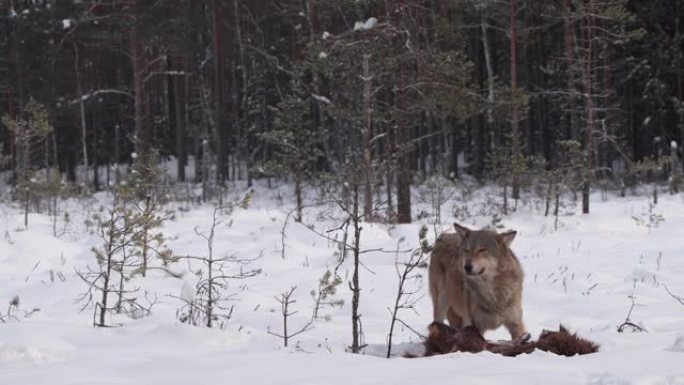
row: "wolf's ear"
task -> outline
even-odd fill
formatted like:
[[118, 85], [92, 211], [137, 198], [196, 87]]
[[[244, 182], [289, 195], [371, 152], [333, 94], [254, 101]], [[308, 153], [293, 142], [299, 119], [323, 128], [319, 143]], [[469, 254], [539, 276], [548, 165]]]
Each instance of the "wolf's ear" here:
[[517, 233], [516, 231], [507, 231], [509, 232], [502, 233], [497, 235], [497, 238], [501, 241], [508, 247], [509, 247], [513, 240], [514, 240]]
[[457, 223], [454, 223], [454, 226], [457, 233], [463, 238], [465, 238], [471, 231], [471, 230]]

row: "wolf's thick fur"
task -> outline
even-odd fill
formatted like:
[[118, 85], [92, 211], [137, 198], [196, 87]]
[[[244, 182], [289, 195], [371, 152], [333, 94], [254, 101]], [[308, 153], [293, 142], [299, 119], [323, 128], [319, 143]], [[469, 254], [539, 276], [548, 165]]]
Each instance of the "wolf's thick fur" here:
[[513, 339], [518, 339], [526, 334], [522, 316], [522, 292], [523, 272], [519, 262], [509, 247], [516, 233], [510, 232], [500, 234], [486, 230], [473, 231], [456, 224], [457, 233], [444, 233], [437, 240], [432, 251], [429, 268], [429, 286], [433, 304], [433, 321], [441, 323], [447, 318], [452, 327], [474, 326], [481, 333], [498, 328], [503, 325], [507, 328]]

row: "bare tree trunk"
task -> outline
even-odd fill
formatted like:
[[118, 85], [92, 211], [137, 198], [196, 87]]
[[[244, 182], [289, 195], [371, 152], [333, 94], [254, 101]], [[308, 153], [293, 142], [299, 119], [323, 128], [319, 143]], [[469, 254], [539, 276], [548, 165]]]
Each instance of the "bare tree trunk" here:
[[405, 81], [403, 68], [400, 68], [399, 76], [400, 80], [399, 88], [403, 91], [399, 91], [398, 100], [396, 121], [398, 126], [397, 131], [398, 154], [399, 162], [398, 166], [397, 191], [397, 219], [398, 223], [411, 223], [411, 176], [412, 172], [411, 163], [411, 145], [409, 141], [409, 129], [406, 122], [405, 112], [404, 89]]
[[213, 95], [216, 118], [215, 133], [215, 150], [217, 165], [217, 171], [216, 176], [218, 185], [222, 185], [227, 176], [226, 174], [228, 169], [226, 151], [227, 144], [225, 96], [224, 77], [224, 50], [222, 38], [223, 36], [223, 28], [221, 12], [221, 0], [212, 0], [212, 34], [214, 73], [214, 95]]
[[75, 52], [74, 66], [77, 91], [77, 95], [79, 99], [79, 106], [80, 114], [82, 150], [85, 176], [84, 180], [87, 185], [89, 180], [88, 175], [88, 167], [89, 169], [87, 146], [87, 131], [86, 118], [83, 94], [80, 78], [79, 59], [79, 52], [77, 44], [74, 42], [73, 44]]
[[206, 318], [208, 328], [212, 328], [213, 312], [214, 301], [213, 294], [213, 279], [214, 281], [213, 272], [213, 257], [211, 251], [208, 260], [207, 258], [208, 272], [208, 276], [207, 280], [208, 284], [207, 295], [207, 305], [206, 312], [207, 320]]
[[[240, 108], [243, 114], [243, 118], [246, 118], [248, 111], [247, 103], [248, 85], [248, 81], [247, 66], [245, 61], [244, 46], [242, 39], [242, 32], [239, 15], [239, 4], [238, 0], [234, 0], [234, 19], [236, 35], [239, 51], [240, 69], [242, 85], [242, 89], [240, 97]], [[246, 126], [243, 121], [241, 125], [239, 118], [236, 129], [240, 136], [241, 145], [238, 147], [241, 149], [243, 161], [245, 162], [247, 178], [248, 183], [248, 187], [252, 187], [252, 178], [250, 170], [251, 166], [251, 158], [249, 144], [249, 134]]]
[[24, 196], [24, 223], [25, 229], [28, 229], [28, 219], [30, 207], [30, 191], [28, 187], [25, 187]]
[[[175, 129], [177, 168], [177, 180], [182, 182], [186, 180], [185, 167], [187, 162], [185, 141], [186, 139], [184, 111], [187, 105], [186, 81], [187, 75], [183, 77], [173, 77], [174, 90], [175, 116], [173, 117], [175, 120]], [[185, 66], [179, 67], [178, 62], [176, 62], [176, 66], [180, 68], [185, 68]]]
[[[312, 317], [310, 321], [297, 331], [291, 333], [288, 329], [288, 318], [292, 315], [297, 313], [298, 311], [289, 312], [290, 305], [297, 301], [290, 299], [298, 286], [293, 286], [289, 291], [283, 292], [277, 300], [281, 305], [281, 313], [283, 317], [283, 330], [282, 335], [269, 330], [267, 333], [283, 339], [284, 347], [288, 347], [288, 343], [290, 339], [311, 329], [312, 324], [316, 318], [316, 309], [321, 305], [318, 301], [314, 309]], [[320, 301], [320, 294], [317, 300]]]
[[393, 171], [394, 162], [393, 155], [396, 151], [396, 147], [394, 141], [394, 136], [392, 132], [392, 127], [388, 125], [386, 131], [385, 146], [384, 153], [385, 169], [387, 210], [386, 215], [388, 224], [392, 222], [394, 215], [394, 211], [392, 195], [394, 184], [394, 175]]
[[302, 195], [303, 174], [302, 165], [301, 166], [302, 161], [298, 159], [298, 162], [295, 173], [294, 177], [295, 187], [294, 185], [295, 193], [296, 207], [296, 211], [295, 222], [302, 222], [302, 214], [303, 216], [302, 210], [303, 206]]
[[498, 139], [494, 127], [494, 120], [493, 111], [495, 100], [495, 82], [488, 36], [488, 25], [485, 13], [483, 12], [481, 16], [481, 24], [483, 48], [487, 75], [488, 94], [487, 98], [486, 119], [490, 137], [491, 149], [496, 148]]
[[115, 182], [118, 184], [121, 180], [120, 172], [118, 163], [120, 160], [120, 140], [121, 142], [120, 133], [120, 127], [118, 123], [114, 127], [114, 156], [115, 178]]
[[53, 166], [60, 175], [61, 177], [61, 172], [59, 167], [58, 148], [57, 141], [57, 137], [55, 133], [53, 132], [51, 136], [51, 142], [53, 150], [53, 161]]
[[[106, 325], [105, 321], [108, 301], [108, 295], [110, 291], [109, 283], [111, 275], [112, 266], [113, 262], [113, 254], [114, 252], [113, 247], [115, 240], [114, 235], [114, 231], [110, 231], [109, 235], [107, 255], [106, 269], [106, 273], [103, 274], [103, 279], [104, 279], [101, 290], [102, 294], [100, 311], [99, 318], [99, 324], [96, 324], [96, 326], [104, 327]], [[123, 266], [122, 268], [122, 275], [123, 273]]]
[[350, 287], [352, 291], [352, 337], [353, 337], [351, 349], [351, 353], [359, 353], [362, 347], [360, 340], [361, 327], [360, 324], [360, 316], [358, 312], [361, 288], [359, 283], [360, 251], [360, 241], [361, 231], [359, 209], [359, 186], [358, 179], [354, 181], [352, 221], [353, 223], [355, 236], [354, 241], [354, 268], [352, 280]]
[[211, 170], [214, 160], [210, 153], [210, 148], [208, 139], [205, 138], [209, 136], [205, 134], [201, 140], [201, 163], [197, 161], [197, 164], [201, 164], [202, 188], [202, 198], [205, 202], [214, 198], [215, 192], [213, 187], [215, 184], [215, 180], [211, 180]]
[[30, 207], [30, 189], [28, 185], [27, 186], [29, 177], [28, 173], [31, 166], [30, 161], [31, 161], [28, 134], [25, 130], [29, 128], [25, 128], [21, 131], [15, 132], [16, 148], [16, 159], [18, 171], [17, 174], [17, 178], [23, 179], [21, 186], [23, 195], [24, 217], [24, 225], [27, 230], [28, 228], [28, 218]]
[[[681, 62], [682, 54], [676, 56], [676, 63], [675, 65], [677, 73], [677, 93], [679, 102], [684, 104], [684, 86], [682, 78], [682, 64]], [[680, 41], [680, 31], [681, 19], [680, 21], [681, 2], [677, 1], [676, 4], [675, 36], [675, 41]], [[684, 109], [680, 108], [679, 111], [679, 120], [680, 140], [679, 145], [684, 147]], [[682, 156], [680, 166], [684, 168], [684, 156]]]
[[583, 12], [584, 34], [585, 47], [584, 68], [585, 97], [587, 121], [586, 144], [586, 164], [582, 195], [582, 210], [583, 214], [589, 214], [590, 183], [593, 167], [592, 159], [593, 155], [593, 116], [594, 110], [592, 96], [592, 82], [591, 78], [592, 74], [593, 44], [593, 20], [592, 9], [593, 0], [586, 0], [588, 3], [588, 10]]
[[[512, 198], [516, 200], [520, 198], [519, 174], [518, 163], [521, 157], [519, 139], [519, 122], [517, 100], [513, 100], [511, 115], [511, 148], [514, 165], [512, 176]], [[510, 10], [509, 16], [510, 18], [510, 61], [511, 83], [511, 90], [516, 96], [517, 84], [517, 59], [516, 46], [517, 40], [516, 17], [517, 10], [516, 7], [516, 0], [509, 0]]]
[[[100, 117], [102, 116], [100, 109], [96, 107], [93, 119], [92, 140], [92, 147], [97, 149], [98, 139], [98, 128], [101, 124]], [[97, 192], [100, 188], [99, 179], [99, 168], [97, 152], [94, 152], [92, 158], [92, 169], [93, 167], [92, 181], [93, 191]]]
[[577, 113], [577, 106], [575, 94], [575, 80], [573, 31], [571, 4], [570, 6], [571, 0], [564, 0], [564, 41], [567, 66], [568, 92], [568, 105], [570, 117], [569, 122], [569, 130], [568, 135], [570, 139], [579, 141], [579, 127]]
[[364, 193], [364, 219], [367, 221], [372, 221], [373, 191], [373, 174], [371, 152], [372, 119], [371, 92], [371, 86], [372, 78], [369, 72], [369, 62], [370, 54], [363, 54], [363, 85], [364, 116], [363, 139], [363, 150], [365, 174]]
[[[310, 43], [314, 43], [319, 36], [320, 36], [318, 15], [316, 5], [317, 0], [305, 0], [306, 6], [306, 11], [307, 23], [309, 27]], [[314, 126], [323, 138], [327, 136], [325, 132], [325, 128], [321, 121], [321, 114], [320, 101], [312, 96], [312, 101], [311, 105], [312, 119]], [[312, 73], [311, 87], [313, 94], [320, 95], [320, 85], [321, 81], [319, 71], [313, 68]], [[325, 162], [329, 162], [331, 153], [329, 140], [325, 139], [322, 144], [323, 158]], [[329, 165], [325, 164], [323, 167], [327, 169]]]
[[287, 347], [289, 338], [288, 333], [288, 316], [289, 298], [284, 302], [282, 306], [283, 310], [283, 333], [284, 347]]
[[[145, 109], [144, 111], [143, 78], [144, 66], [142, 62], [143, 60], [140, 42], [138, 40], [137, 19], [132, 22], [130, 30], [130, 56], [132, 63], [133, 76], [134, 106], [135, 136], [136, 140], [135, 144], [138, 161], [148, 159], [151, 143], [150, 131], [144, 121]], [[135, 1], [133, 7], [136, 6]]]

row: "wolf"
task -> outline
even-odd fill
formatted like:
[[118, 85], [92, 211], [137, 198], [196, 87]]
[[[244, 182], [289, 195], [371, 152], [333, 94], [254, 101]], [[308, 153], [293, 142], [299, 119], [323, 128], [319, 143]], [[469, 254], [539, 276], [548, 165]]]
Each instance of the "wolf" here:
[[433, 322], [443, 323], [447, 319], [450, 325], [455, 328], [473, 326], [481, 333], [496, 329], [502, 325], [506, 327], [513, 340], [523, 340], [529, 337], [523, 322], [522, 299], [523, 270], [517, 258], [509, 248], [516, 235], [515, 230], [502, 233], [486, 230], [472, 230], [455, 223], [456, 233], [442, 233], [436, 241], [431, 254], [428, 273], [429, 288], [433, 306]]

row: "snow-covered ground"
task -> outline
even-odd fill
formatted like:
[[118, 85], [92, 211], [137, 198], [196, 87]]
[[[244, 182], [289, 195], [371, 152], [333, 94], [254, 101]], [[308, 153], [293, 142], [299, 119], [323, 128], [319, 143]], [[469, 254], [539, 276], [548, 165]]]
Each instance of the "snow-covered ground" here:
[[[287, 348], [266, 330], [281, 332], [280, 306], [273, 297], [297, 284], [295, 311], [289, 322], [293, 331], [310, 320], [313, 303], [310, 293], [326, 270], [335, 268], [338, 258], [336, 245], [298, 223], [287, 224], [283, 260], [281, 230], [291, 203], [289, 187], [258, 187], [249, 209], [238, 209], [217, 229], [215, 251], [219, 255], [235, 254], [244, 259], [259, 258], [249, 267], [263, 270], [257, 277], [230, 282], [225, 294], [234, 294], [234, 314], [223, 330], [200, 328], [177, 322], [176, 313], [183, 303], [175, 298], [196, 281], [184, 261], [171, 268], [186, 275], [175, 279], [157, 270], [135, 284], [158, 298], [151, 316], [136, 320], [118, 315], [112, 321], [123, 325], [111, 328], [92, 328], [92, 307], [80, 312], [83, 303], [74, 303], [86, 287], [74, 272], [96, 264], [91, 248], [100, 243], [84, 221], [108, 201], [104, 193], [91, 202], [69, 202], [70, 223], [63, 237], [53, 237], [50, 217], [31, 213], [29, 229], [24, 231], [22, 212], [8, 204], [0, 205], [0, 315], [15, 295], [20, 299], [17, 319], [0, 325], [0, 385], [75, 384], [211, 384], [232, 383], [269, 384], [551, 384], [684, 384], [684, 308], [665, 290], [684, 297], [684, 196], [661, 196], [659, 204], [649, 211], [648, 196], [617, 197], [609, 194], [594, 194], [591, 215], [566, 214], [579, 209], [566, 207], [554, 231], [554, 217], [544, 217], [537, 202], [520, 202], [517, 212], [503, 217], [502, 226], [519, 231], [513, 247], [526, 272], [523, 303], [527, 327], [535, 338], [544, 328], [555, 329], [561, 323], [602, 346], [598, 354], [568, 358], [540, 352], [509, 359], [489, 353], [471, 354], [460, 353], [428, 358], [383, 358], [397, 283], [394, 253], [375, 251], [362, 254], [360, 310], [366, 347], [364, 356], [345, 352], [352, 339], [349, 281], [352, 267], [348, 260], [338, 271], [344, 281], [334, 299], [345, 300], [343, 307], [324, 307], [312, 330], [295, 337]], [[207, 243], [194, 232], [209, 229], [212, 207], [191, 205], [189, 210], [175, 210], [175, 218], [162, 228], [175, 255], [203, 255]], [[363, 224], [362, 249], [396, 250], [401, 237], [400, 249], [417, 248], [419, 225], [431, 222], [429, 216], [409, 225]], [[472, 195], [459, 194], [444, 205], [438, 231], [450, 229], [456, 210], [462, 223], [480, 227], [492, 222], [486, 189]], [[431, 321], [431, 305], [425, 286], [415, 311], [402, 311], [400, 318], [421, 333]], [[304, 222], [322, 233], [341, 224], [330, 217], [330, 206], [307, 208]], [[419, 336], [399, 324], [395, 337], [398, 352], [420, 350]], [[629, 318], [648, 332], [616, 332], [632, 305], [632, 297], [635, 305]], [[488, 333], [490, 339], [508, 338], [505, 330]], [[431, 211], [428, 205], [417, 203], [414, 214]], [[658, 222], [657, 213], [665, 220], [650, 229], [646, 224]], [[435, 228], [430, 224], [429, 238], [434, 239]], [[41, 309], [25, 317], [34, 308]]]

